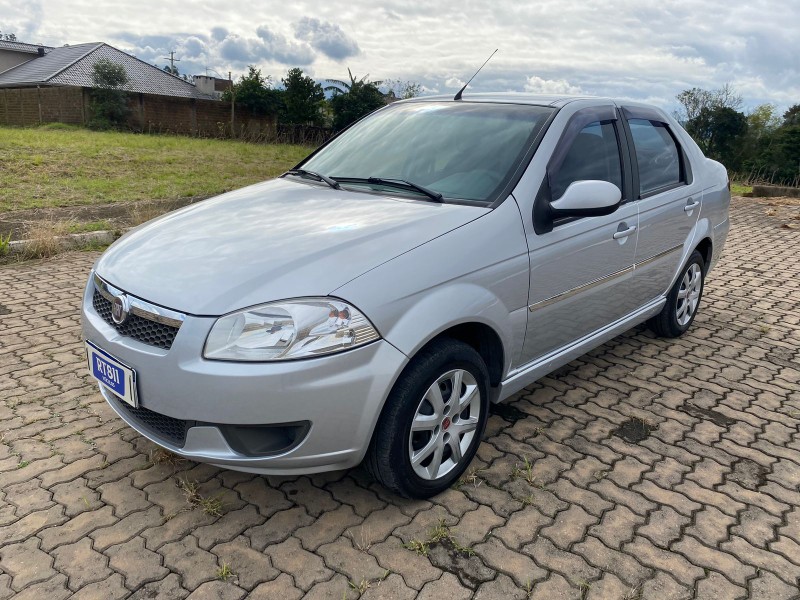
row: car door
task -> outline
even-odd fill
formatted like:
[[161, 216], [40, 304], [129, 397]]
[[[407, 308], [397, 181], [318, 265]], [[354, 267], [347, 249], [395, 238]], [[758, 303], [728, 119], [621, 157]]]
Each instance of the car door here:
[[[530, 268], [529, 309], [521, 363], [541, 359], [626, 315], [636, 307], [629, 296], [638, 231], [638, 208], [631, 195], [630, 166], [625, 137], [616, 108], [610, 105], [583, 109], [575, 113], [565, 127], [564, 132], [549, 161], [545, 177], [534, 204], [534, 232], [528, 232]], [[622, 203], [612, 214], [548, 221], [542, 216], [547, 214], [549, 202], [558, 200], [570, 183], [581, 180], [604, 180], [615, 184], [622, 192]]]
[[681, 264], [686, 243], [698, 219], [701, 210], [702, 192], [699, 184], [692, 181], [690, 163], [669, 123], [656, 111], [649, 107], [622, 107], [624, 125], [631, 149], [634, 188], [639, 209], [639, 228], [632, 293], [637, 303], [642, 305], [665, 294]]

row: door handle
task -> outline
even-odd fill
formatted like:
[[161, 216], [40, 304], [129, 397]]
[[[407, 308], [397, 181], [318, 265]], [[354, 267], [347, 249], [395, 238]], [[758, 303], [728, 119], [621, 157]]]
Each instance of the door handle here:
[[619, 239], [628, 237], [636, 231], [637, 227], [634, 225], [624, 230], [618, 231], [613, 234], [613, 239]]
[[688, 213], [700, 205], [700, 202], [694, 200], [690, 198], [684, 208], [684, 211]]

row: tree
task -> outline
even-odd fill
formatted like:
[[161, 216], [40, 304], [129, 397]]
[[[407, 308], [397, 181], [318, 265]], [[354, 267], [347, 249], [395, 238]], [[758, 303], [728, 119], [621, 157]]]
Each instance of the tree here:
[[121, 126], [125, 121], [129, 112], [126, 93], [123, 88], [130, 81], [123, 65], [111, 61], [107, 59], [101, 59], [95, 63], [92, 74], [93, 86], [91, 93], [91, 102], [92, 118], [88, 126], [95, 128], [102, 129]]
[[741, 161], [741, 152], [739, 144], [747, 131], [747, 119], [744, 114], [726, 106], [707, 106], [700, 109], [699, 113], [686, 123], [686, 130], [693, 138], [707, 156], [721, 162], [731, 169], [739, 168]]
[[386, 104], [386, 99], [378, 87], [382, 82], [378, 81], [372, 82], [367, 80], [368, 75], [357, 80], [348, 68], [349, 83], [338, 80], [327, 80], [331, 85], [324, 90], [334, 92], [330, 102], [333, 113], [333, 127], [336, 131], [343, 129], [367, 114]]
[[387, 96], [390, 95], [397, 99], [409, 99], [419, 96], [422, 91], [422, 85], [416, 82], [400, 80], [401, 79], [391, 80], [392, 79], [383, 81], [383, 85], [387, 90]]
[[326, 80], [330, 85], [323, 89], [327, 92], [332, 92], [334, 95], [349, 92], [352, 88], [356, 86], [371, 85], [377, 87], [384, 83], [381, 81], [368, 81], [369, 74], [358, 80], [353, 76], [351, 71], [348, 67], [348, 75], [350, 79], [349, 83], [342, 80], [328, 79]]
[[4, 33], [0, 32], [0, 40], [9, 41], [17, 41], [17, 36], [13, 33]]
[[250, 64], [247, 74], [241, 76], [239, 81], [223, 94], [223, 100], [230, 101], [233, 95], [236, 105], [246, 109], [256, 116], [277, 115], [283, 109], [283, 91], [272, 89], [271, 76], [263, 76], [260, 69]]
[[790, 184], [796, 186], [800, 183], [800, 121], [796, 124], [791, 124], [782, 126], [779, 131], [777, 137], [780, 153], [780, 162], [776, 170], [776, 174], [782, 181]]
[[741, 109], [743, 102], [742, 96], [736, 92], [731, 85], [726, 83], [723, 87], [716, 90], [705, 90], [697, 87], [685, 90], [675, 97], [681, 105], [682, 109], [676, 112], [675, 116], [684, 125], [690, 121], [697, 118], [703, 109], [713, 109], [719, 107], [730, 108], [736, 111]]
[[163, 67], [163, 71], [176, 76], [180, 76], [180, 74], [177, 66], [172, 65], [166, 65]]
[[776, 134], [782, 123], [781, 118], [778, 116], [776, 106], [772, 104], [762, 104], [752, 109], [747, 116], [747, 131], [741, 142], [742, 168], [750, 172], [759, 172], [774, 161], [777, 149]]
[[283, 94], [284, 108], [282, 119], [285, 123], [296, 124], [306, 124], [321, 125], [324, 120], [320, 109], [325, 99], [325, 95], [321, 85], [315, 82], [311, 77], [305, 76], [300, 68], [294, 68], [289, 70], [286, 77], [282, 80], [285, 90]]
[[787, 126], [796, 125], [800, 125], [800, 104], [795, 104], [786, 111], [783, 116], [783, 124]]

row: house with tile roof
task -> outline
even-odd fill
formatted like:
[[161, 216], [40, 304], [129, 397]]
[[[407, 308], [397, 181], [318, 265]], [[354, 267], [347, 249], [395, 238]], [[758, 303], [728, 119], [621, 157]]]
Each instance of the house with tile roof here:
[[26, 126], [50, 122], [59, 122], [85, 125], [91, 121], [91, 113], [94, 66], [102, 59], [123, 66], [129, 80], [122, 89], [128, 93], [129, 109], [128, 125], [132, 130], [221, 136], [240, 135], [260, 136], [275, 125], [274, 117], [257, 117], [239, 110], [234, 114], [229, 103], [222, 103], [213, 83], [200, 76], [200, 86], [158, 68], [103, 42], [99, 42], [53, 47], [17, 42], [0, 41], [0, 125]]
[[0, 72], [2, 72], [30, 60], [37, 55], [42, 55], [54, 48], [35, 44], [31, 44], [8, 40], [0, 40]]
[[44, 86], [71, 86], [89, 88], [93, 86], [92, 72], [96, 63], [104, 59], [123, 66], [129, 79], [124, 89], [130, 92], [185, 98], [212, 99], [211, 95], [200, 92], [194, 84], [160, 69], [133, 56], [102, 42], [90, 43], [53, 48], [37, 47], [32, 45], [15, 42], [0, 42], [0, 62], [7, 53], [22, 54], [18, 48], [5, 48], [4, 44], [36, 48], [36, 52], [29, 52], [27, 60], [4, 70], [0, 70], [0, 88], [12, 88]]

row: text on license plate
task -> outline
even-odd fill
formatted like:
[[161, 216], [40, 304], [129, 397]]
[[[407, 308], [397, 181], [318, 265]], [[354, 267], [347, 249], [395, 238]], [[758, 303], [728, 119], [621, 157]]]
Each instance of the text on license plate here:
[[86, 345], [90, 371], [94, 378], [127, 403], [135, 407], [136, 403], [135, 390], [135, 372], [92, 344], [87, 341]]

